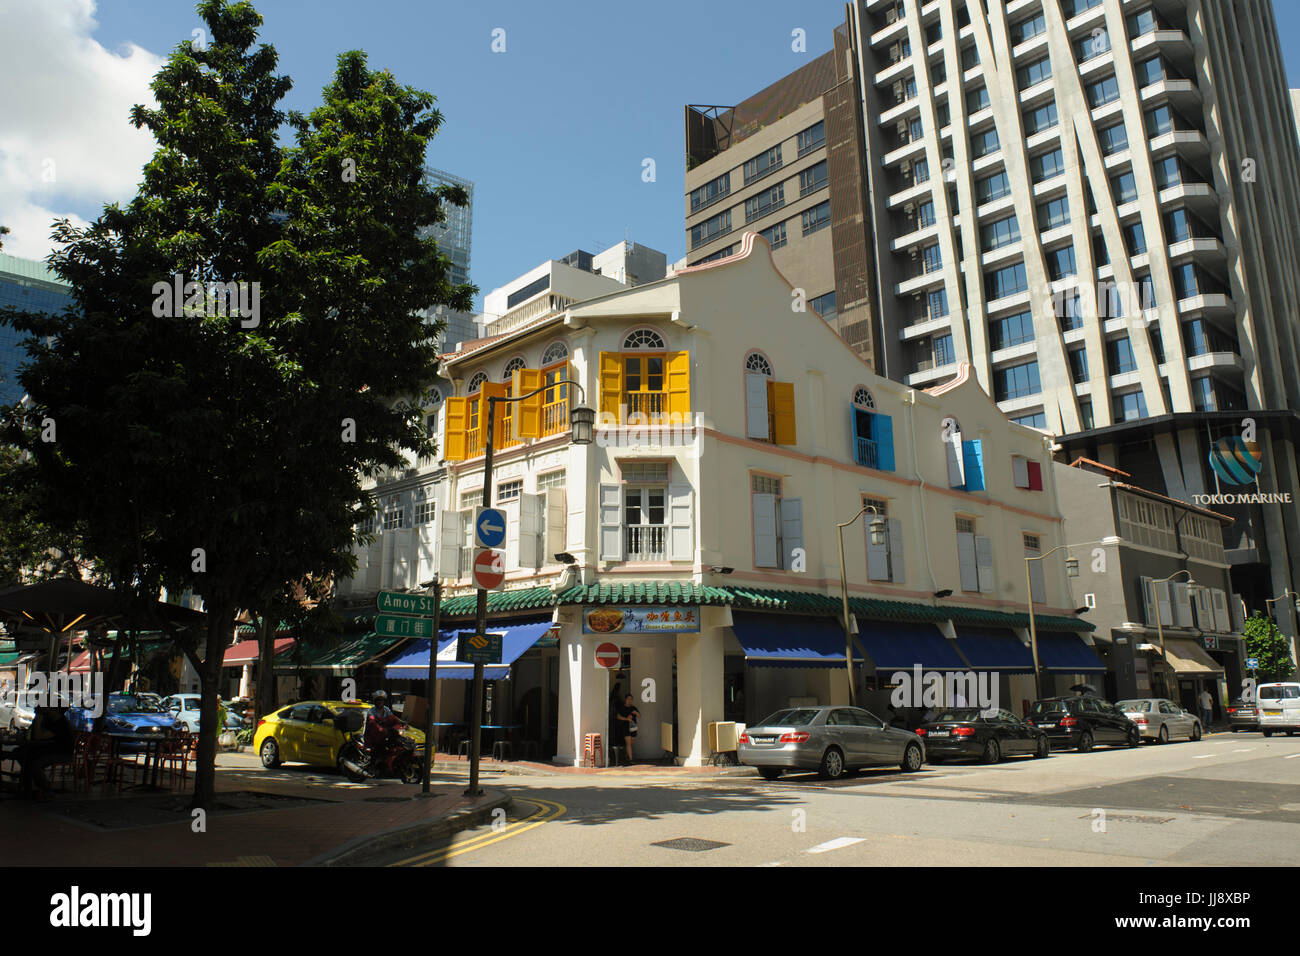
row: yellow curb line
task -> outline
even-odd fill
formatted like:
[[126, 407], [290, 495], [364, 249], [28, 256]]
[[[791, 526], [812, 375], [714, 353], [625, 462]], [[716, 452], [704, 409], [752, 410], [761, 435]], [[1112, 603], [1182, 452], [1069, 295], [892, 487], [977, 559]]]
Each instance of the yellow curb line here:
[[516, 797], [518, 801], [534, 804], [539, 809], [524, 819], [508, 825], [499, 831], [494, 831], [468, 840], [461, 844], [422, 854], [389, 864], [389, 866], [427, 866], [442, 862], [455, 856], [478, 849], [520, 834], [561, 816], [568, 809], [561, 804], [533, 797]]

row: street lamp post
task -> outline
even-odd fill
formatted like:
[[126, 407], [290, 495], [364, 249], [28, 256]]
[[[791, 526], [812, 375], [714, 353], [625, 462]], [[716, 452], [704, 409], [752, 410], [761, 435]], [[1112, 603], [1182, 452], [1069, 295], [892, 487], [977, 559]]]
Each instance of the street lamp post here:
[[1288, 588], [1283, 595], [1265, 600], [1266, 614], [1271, 616], [1270, 608], [1273, 604], [1283, 601], [1289, 597], [1293, 599], [1293, 634], [1291, 639], [1292, 645], [1292, 656], [1295, 657], [1295, 650], [1294, 643], [1297, 637], [1300, 637], [1300, 595]]
[[856, 692], [853, 665], [852, 638], [852, 623], [850, 615], [847, 588], [843, 534], [844, 529], [855, 523], [858, 518], [869, 512], [874, 516], [868, 524], [871, 543], [878, 546], [884, 543], [885, 533], [885, 521], [874, 506], [864, 505], [861, 510], [846, 522], [837, 524], [839, 546], [840, 576], [842, 603], [842, 621], [845, 633], [846, 662], [849, 690], [849, 705], [856, 705]]
[[[474, 718], [471, 735], [470, 762], [470, 780], [465, 795], [473, 797], [483, 794], [478, 785], [481, 753], [481, 729], [484, 682], [484, 664], [475, 662], [473, 674], [472, 703]], [[492, 506], [492, 481], [495, 408], [497, 403], [519, 402], [556, 387], [558, 383], [552, 383], [518, 396], [488, 396], [484, 454], [483, 489], [483, 508]], [[570, 415], [572, 444], [585, 445], [593, 443], [595, 411], [583, 404], [572, 408]], [[481, 638], [485, 636], [487, 612], [487, 590], [479, 587], [476, 596], [475, 634]], [[565, 381], [564, 385], [578, 389], [580, 401], [585, 401], [585, 392], [578, 383]]]
[[[1118, 543], [1120, 539], [1114, 535], [1099, 540], [1062, 545], [1054, 548], [1040, 555], [1026, 555], [1024, 559], [1026, 572], [1027, 602], [1035, 682], [1035, 693], [1038, 698], [1043, 697], [1041, 668], [1038, 650], [1030, 568], [1030, 561], [1041, 561], [1058, 551], [1095, 544], [1109, 545]], [[1066, 569], [1069, 577], [1079, 577], [1078, 559], [1071, 556], [1066, 559]]]

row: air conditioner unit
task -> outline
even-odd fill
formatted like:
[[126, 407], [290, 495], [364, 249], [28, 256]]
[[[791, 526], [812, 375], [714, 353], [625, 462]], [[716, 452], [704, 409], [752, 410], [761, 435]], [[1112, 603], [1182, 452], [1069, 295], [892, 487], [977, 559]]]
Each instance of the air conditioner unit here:
[[1084, 606], [1090, 609], [1095, 609], [1097, 605], [1095, 593], [1088, 593], [1084, 595]]
[[904, 205], [903, 210], [905, 214], [910, 216], [915, 214], [915, 203], [909, 202]]
[[920, 254], [919, 247], [914, 246], [909, 249], [910, 258], [914, 260], [919, 258]]

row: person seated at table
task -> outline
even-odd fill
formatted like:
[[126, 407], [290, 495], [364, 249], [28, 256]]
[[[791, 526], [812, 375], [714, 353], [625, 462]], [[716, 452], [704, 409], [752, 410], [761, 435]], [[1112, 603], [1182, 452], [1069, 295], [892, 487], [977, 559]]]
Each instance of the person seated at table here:
[[34, 783], [39, 789], [38, 799], [49, 799], [53, 791], [52, 785], [44, 773], [49, 766], [72, 761], [74, 745], [73, 732], [63, 709], [49, 707], [36, 707], [29, 733], [29, 740], [21, 755], [21, 784], [24, 795], [32, 796]]

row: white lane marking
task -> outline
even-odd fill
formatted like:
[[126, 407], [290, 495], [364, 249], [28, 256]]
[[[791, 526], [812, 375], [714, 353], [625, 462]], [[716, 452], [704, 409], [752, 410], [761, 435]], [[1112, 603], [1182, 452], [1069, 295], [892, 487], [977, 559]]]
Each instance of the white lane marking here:
[[1240, 748], [1232, 751], [1238, 753], [1245, 752], [1249, 752], [1256, 748]]
[[783, 861], [774, 861], [761, 864], [758, 864], [760, 868], [774, 867], [778, 867], [783, 865]]
[[1300, 752], [1295, 754], [1287, 755], [1282, 759], [1294, 759], [1300, 756]]
[[820, 844], [808, 850], [807, 853], [822, 853], [852, 845], [860, 842], [864, 842], [864, 838], [857, 838], [841, 837]]
[[1209, 759], [1218, 755], [1214, 754], [1208, 754], [1206, 755], [1202, 755], [1194, 757], [1193, 759]]

